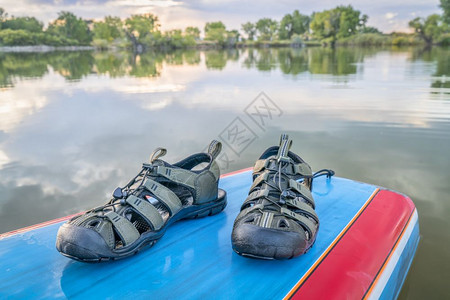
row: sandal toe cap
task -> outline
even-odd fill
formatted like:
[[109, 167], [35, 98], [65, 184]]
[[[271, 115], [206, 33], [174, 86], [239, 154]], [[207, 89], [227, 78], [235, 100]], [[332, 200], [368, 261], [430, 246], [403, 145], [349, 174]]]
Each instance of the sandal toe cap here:
[[78, 226], [66, 223], [62, 225], [58, 231], [56, 241], [56, 247], [59, 252], [66, 256], [77, 260], [86, 261], [100, 261], [103, 257], [107, 257], [111, 255], [111, 251], [102, 236], [95, 230], [80, 226]]
[[271, 228], [266, 228], [251, 224], [241, 223], [233, 228], [232, 237], [232, 245], [234, 251], [241, 255], [250, 257], [268, 259], [288, 259], [303, 254], [309, 249], [311, 242], [307, 240], [305, 233], [300, 231], [296, 232], [279, 230]]

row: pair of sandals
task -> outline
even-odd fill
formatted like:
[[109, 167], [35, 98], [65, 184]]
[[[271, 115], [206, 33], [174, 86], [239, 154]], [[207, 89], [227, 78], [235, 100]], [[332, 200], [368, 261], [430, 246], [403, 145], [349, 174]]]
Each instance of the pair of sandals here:
[[[92, 209], [81, 215], [73, 218], [61, 226], [57, 235], [56, 248], [63, 255], [76, 260], [86, 262], [96, 262], [119, 259], [133, 255], [145, 248], [153, 245], [160, 239], [171, 224], [179, 220], [210, 216], [220, 213], [227, 205], [226, 192], [218, 187], [220, 169], [215, 160], [222, 149], [221, 143], [214, 140], [209, 146], [207, 152], [192, 155], [172, 165], [160, 159], [168, 151], [159, 147], [152, 153], [149, 163], [144, 163], [140, 172], [125, 187], [116, 189], [111, 200], [105, 205]], [[325, 174], [332, 177], [333, 172], [329, 170], [322, 170], [313, 174], [309, 165], [298, 156], [289, 150], [293, 142], [284, 133], [280, 139], [280, 144], [269, 148], [264, 152], [254, 166], [252, 187], [234, 223], [232, 234], [232, 245], [235, 252], [243, 256], [266, 259], [287, 259], [306, 253], [315, 241], [319, 225], [319, 219], [315, 211], [315, 205], [311, 192], [313, 178]]]

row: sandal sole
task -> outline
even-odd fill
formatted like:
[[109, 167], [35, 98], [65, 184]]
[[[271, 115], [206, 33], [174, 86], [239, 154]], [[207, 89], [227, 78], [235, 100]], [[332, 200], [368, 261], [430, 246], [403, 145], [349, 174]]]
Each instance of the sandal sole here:
[[315, 237], [311, 241], [306, 240], [306, 236], [300, 232], [295, 232], [281, 231], [269, 228], [264, 228], [251, 224], [242, 224], [234, 228], [232, 234], [232, 249], [238, 254], [245, 257], [269, 260], [281, 260], [290, 259], [305, 254], [312, 247], [315, 242]]
[[[59, 230], [56, 245], [57, 250], [63, 255], [69, 258], [82, 262], [93, 263], [123, 259], [134, 255], [146, 248], [150, 248], [163, 236], [170, 225], [180, 220], [187, 219], [196, 219], [215, 215], [223, 211], [227, 205], [226, 192], [219, 189], [219, 197], [214, 201], [200, 205], [193, 205], [186, 207], [170, 218], [164, 226], [159, 231], [155, 232], [143, 233], [140, 238], [131, 245], [114, 251], [109, 247], [99, 233], [91, 229], [83, 227], [67, 224], [63, 224]], [[87, 249], [85, 245], [90, 245]]]

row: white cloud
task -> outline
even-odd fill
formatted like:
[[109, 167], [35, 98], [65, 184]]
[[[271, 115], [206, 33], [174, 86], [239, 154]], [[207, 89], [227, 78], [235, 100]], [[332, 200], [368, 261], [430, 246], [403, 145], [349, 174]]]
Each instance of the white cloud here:
[[152, 1], [144, 0], [111, 0], [113, 1], [109, 1], [109, 4], [113, 6], [125, 6], [146, 7], [169, 7], [181, 5], [184, 4], [181, 2], [174, 1], [168, 0], [167, 1], [161, 0], [156, 0]]
[[[400, 3], [394, 3], [390, 0], [382, 0], [378, 1], [368, 0], [355, 1], [327, 0], [316, 2], [304, 0], [287, 0], [276, 2], [269, 0], [229, 0], [225, 1], [205, 0], [180, 1], [176, 0], [156, 0], [152, 1], [142, 0], [48, 0], [1, 0], [1, 5], [9, 14], [18, 16], [33, 15], [46, 24], [56, 18], [58, 12], [63, 10], [73, 12], [77, 15], [87, 19], [101, 19], [108, 14], [125, 18], [133, 14], [146, 13], [150, 12], [157, 15], [161, 21], [161, 30], [167, 30], [177, 28], [184, 28], [188, 26], [196, 26], [202, 29], [206, 22], [221, 20], [231, 29], [240, 29], [242, 23], [249, 21], [254, 22], [263, 17], [281, 19], [283, 15], [297, 9], [304, 14], [310, 14], [315, 11], [330, 9], [339, 5], [352, 5], [356, 9], [369, 16], [369, 24], [387, 32], [403, 28], [407, 30], [409, 21], [413, 13], [422, 17], [435, 13], [440, 13], [439, 0], [406, 0]], [[386, 21], [396, 19], [397, 23], [386, 22]]]
[[385, 18], [389, 20], [393, 19], [394, 18], [399, 14], [397, 13], [389, 12], [385, 14]]

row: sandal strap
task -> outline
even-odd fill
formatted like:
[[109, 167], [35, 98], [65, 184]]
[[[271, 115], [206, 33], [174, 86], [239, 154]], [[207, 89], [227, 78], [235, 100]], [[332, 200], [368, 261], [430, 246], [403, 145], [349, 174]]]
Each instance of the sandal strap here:
[[[305, 177], [312, 177], [312, 172], [311, 167], [307, 163], [303, 162], [294, 164], [292, 163], [282, 169], [283, 173], [290, 176], [297, 175], [301, 175]], [[260, 172], [266, 169], [274, 171], [278, 171], [277, 167], [274, 166], [278, 163], [274, 158], [269, 158], [267, 159], [263, 159], [257, 160], [253, 169], [253, 174]]]
[[304, 227], [308, 232], [313, 237], [317, 230], [317, 228], [316, 224], [308, 218], [300, 214], [294, 212], [284, 207], [281, 208], [281, 213], [285, 216], [290, 218], [294, 220]]
[[265, 172], [261, 174], [254, 180], [252, 185], [249, 190], [251, 191], [256, 187], [263, 182], [267, 181], [269, 177], [270, 173], [269, 172]]
[[250, 193], [246, 199], [243, 203], [241, 207], [243, 208], [243, 207], [247, 206], [249, 202], [256, 200], [263, 197], [266, 198], [268, 197], [270, 190], [268, 189], [261, 189]]
[[293, 179], [290, 179], [289, 182], [289, 187], [298, 193], [314, 207], [312, 208], [315, 208], [315, 204], [314, 200], [310, 191], [306, 186], [301, 183], [298, 182]]
[[151, 193], [162, 203], [166, 206], [169, 211], [171, 216], [172, 216], [182, 209], [182, 203], [178, 196], [168, 188], [161, 184], [149, 178], [147, 178], [143, 186]]
[[162, 176], [176, 183], [189, 187], [196, 190], [196, 186], [195, 182], [198, 175], [195, 173], [184, 169], [168, 167], [164, 166], [157, 166], [153, 172], [158, 175]]
[[125, 218], [112, 211], [108, 211], [104, 216], [112, 223], [125, 246], [130, 244], [137, 240], [140, 236], [139, 232], [132, 223]]
[[306, 214], [311, 217], [317, 222], [319, 222], [319, 220], [317, 215], [314, 209], [309, 205], [297, 199], [286, 199], [285, 201], [287, 205], [295, 208], [302, 211], [300, 212]]
[[248, 214], [254, 211], [255, 210], [262, 210], [264, 207], [264, 205], [260, 203], [246, 208], [240, 211], [240, 212], [236, 218], [237, 219], [239, 219], [246, 216]]
[[277, 159], [278, 162], [283, 161], [290, 161], [290, 158], [288, 157], [288, 153], [292, 145], [292, 140], [290, 140], [287, 134], [282, 134], [280, 137], [279, 147], [276, 159]]
[[137, 197], [133, 195], [131, 195], [126, 198], [126, 202], [130, 205], [149, 223], [153, 228], [153, 230], [158, 230], [164, 225], [164, 221], [157, 209], [151, 204], [147, 201], [143, 199]]

